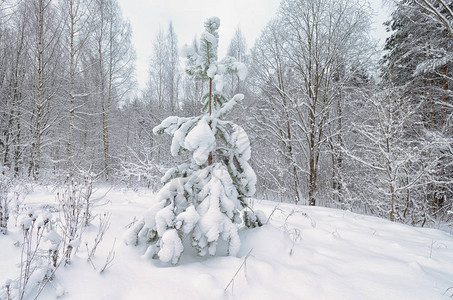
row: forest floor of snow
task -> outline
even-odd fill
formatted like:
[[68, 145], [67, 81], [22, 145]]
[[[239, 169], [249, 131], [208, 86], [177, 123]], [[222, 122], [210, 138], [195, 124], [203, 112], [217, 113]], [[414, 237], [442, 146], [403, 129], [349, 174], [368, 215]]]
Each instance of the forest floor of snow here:
[[[122, 239], [127, 228], [135, 219], [140, 219], [144, 211], [153, 204], [153, 194], [145, 189], [137, 191], [99, 187], [92, 199], [96, 199], [94, 211], [99, 214], [111, 213], [111, 225], [97, 251], [92, 263], [88, 262], [85, 242], [91, 245], [98, 229], [98, 220], [94, 220], [85, 232], [80, 246], [70, 265], [58, 269], [55, 278], [40, 295], [40, 299], [163, 299], [449, 299], [453, 293], [453, 234], [433, 229], [411, 227], [377, 218], [329, 208], [300, 206], [261, 200], [253, 200], [253, 208], [262, 210], [271, 220], [263, 227], [240, 231], [241, 249], [236, 257], [219, 254], [213, 257], [197, 257], [191, 249], [187, 249], [176, 267], [144, 257], [142, 248], [125, 245]], [[17, 242], [22, 240], [21, 230], [14, 225], [16, 219], [11, 216], [8, 236], [0, 236], [0, 286], [9, 278], [13, 279], [19, 276], [20, 250]], [[43, 187], [37, 187], [24, 199], [24, 204], [37, 210], [58, 209], [54, 191]], [[103, 274], [99, 272], [114, 244], [115, 256], [113, 263]]]

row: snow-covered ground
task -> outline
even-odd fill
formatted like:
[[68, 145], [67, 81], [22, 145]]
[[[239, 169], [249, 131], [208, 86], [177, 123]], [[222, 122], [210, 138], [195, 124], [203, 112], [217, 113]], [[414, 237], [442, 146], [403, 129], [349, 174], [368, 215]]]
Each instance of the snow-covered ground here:
[[[59, 268], [55, 280], [40, 294], [40, 299], [54, 299], [59, 295], [65, 299], [330, 299], [450, 299], [453, 290], [453, 265], [453, 237], [450, 233], [433, 229], [415, 228], [376, 218], [333, 209], [301, 206], [256, 200], [252, 203], [254, 208], [263, 210], [267, 216], [272, 214], [269, 224], [260, 228], [241, 231], [241, 249], [236, 257], [224, 256], [200, 258], [187, 248], [178, 266], [172, 266], [144, 257], [142, 248], [124, 245], [123, 235], [135, 217], [139, 219], [153, 202], [152, 194], [146, 190], [137, 191], [101, 188], [96, 191], [95, 198], [108, 192], [104, 198], [97, 200], [96, 213], [111, 212], [111, 225], [93, 260], [96, 270], [87, 259], [87, 251], [84, 242], [92, 245], [99, 221], [95, 220], [84, 234], [83, 242], [69, 266]], [[10, 232], [7, 236], [0, 236], [0, 284], [19, 275], [20, 248], [13, 245], [22, 238], [20, 230], [14, 226], [15, 220], [11, 215]], [[42, 207], [58, 206], [51, 190], [37, 188], [26, 198], [24, 203], [38, 210]], [[104, 274], [99, 272], [115, 240], [115, 257], [112, 265]], [[245, 265], [241, 266], [249, 252]]]

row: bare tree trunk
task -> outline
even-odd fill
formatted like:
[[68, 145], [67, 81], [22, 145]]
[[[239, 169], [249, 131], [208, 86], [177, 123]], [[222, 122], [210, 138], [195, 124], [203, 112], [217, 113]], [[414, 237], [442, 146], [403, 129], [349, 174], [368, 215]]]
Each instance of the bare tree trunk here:
[[[391, 146], [390, 135], [387, 133], [390, 133], [390, 128], [387, 127], [390, 125], [386, 125], [385, 127], [386, 141], [386, 156], [388, 157], [385, 157], [387, 165], [387, 169], [389, 181], [389, 190], [391, 198], [390, 200], [391, 202], [390, 221], [395, 221], [395, 189], [394, 182], [393, 169], [390, 161], [388, 160], [390, 159], [392, 150]], [[388, 120], [391, 120], [391, 113], [389, 108], [388, 116]], [[388, 97], [390, 103], [390, 97]]]
[[[293, 135], [291, 129], [291, 123], [289, 111], [289, 105], [285, 89], [284, 78], [283, 71], [280, 63], [278, 64], [278, 78], [279, 94], [283, 101], [284, 110], [286, 119], [286, 136], [287, 138], [285, 142], [286, 150], [290, 159], [290, 163], [292, 171], [293, 177], [293, 181], [296, 197], [295, 203], [298, 204], [302, 200], [302, 196], [300, 194], [299, 181], [297, 169], [296, 160], [292, 143], [293, 141]], [[238, 79], [238, 89], [239, 87], [239, 79], [237, 75], [236, 76]], [[277, 59], [280, 62], [280, 58]]]
[[[209, 78], [209, 104], [208, 102], [209, 108], [209, 116], [213, 115], [212, 114], [212, 78]], [[208, 165], [212, 165], [213, 161], [213, 156], [212, 152], [210, 152], [208, 158]], [[209, 121], [209, 126], [212, 130], [212, 123], [213, 122]]]
[[109, 170], [108, 171], [109, 165], [109, 154], [108, 156], [109, 150], [109, 140], [108, 123], [107, 108], [106, 101], [105, 97], [102, 97], [102, 101], [101, 105], [102, 109], [102, 120], [103, 138], [103, 142], [104, 162], [104, 167], [106, 178], [108, 178]]
[[390, 221], [395, 221], [395, 191], [394, 186], [392, 182], [390, 182], [389, 186], [391, 197], [391, 206], [390, 217]]
[[287, 116], [288, 118], [287, 127], [288, 147], [288, 152], [291, 158], [294, 186], [296, 195], [296, 199], [295, 203], [298, 204], [301, 200], [300, 190], [299, 186], [297, 170], [293, 148], [291, 143], [292, 139], [291, 126], [290, 128], [289, 116]]
[[14, 116], [14, 110], [12, 106], [8, 114], [8, 119], [6, 128], [3, 130], [5, 138], [4, 139], [4, 144], [2, 141], [2, 146], [4, 147], [3, 164], [6, 166], [10, 167], [10, 161], [9, 157], [10, 147], [10, 139], [12, 135], [13, 120]]
[[[316, 170], [314, 154], [312, 148], [308, 151], [310, 151], [309, 164], [309, 189], [308, 193], [309, 199], [309, 205], [311, 206], [315, 206], [316, 204], [316, 200], [314, 196], [316, 187]], [[312, 143], [310, 143], [310, 147], [314, 147]]]
[[42, 128], [43, 106], [43, 98], [42, 100], [43, 92], [43, 26], [43, 13], [44, 9], [43, 4], [43, 0], [38, 0], [38, 34], [37, 38], [38, 42], [37, 57], [37, 61], [38, 65], [37, 70], [37, 91], [35, 111], [35, 135], [33, 147], [33, 152], [31, 160], [30, 170], [32, 175], [34, 179], [37, 179], [38, 174], [40, 165], [41, 149]]
[[309, 185], [308, 198], [310, 206], [316, 206], [316, 200], [314, 196], [316, 188], [317, 169], [316, 158], [316, 151], [315, 147], [317, 147], [316, 142], [316, 125], [315, 112], [316, 104], [315, 106], [316, 101], [313, 94], [312, 96], [311, 87], [309, 91], [310, 96], [309, 97], [313, 104], [310, 108], [309, 115], [310, 128], [308, 144], [309, 148]]
[[19, 68], [20, 62], [22, 55], [22, 51], [24, 46], [25, 32], [26, 27], [25, 24], [27, 16], [25, 7], [25, 10], [22, 16], [21, 33], [16, 53], [14, 69], [13, 87], [13, 106], [15, 109], [15, 114], [16, 130], [13, 141], [14, 147], [14, 175], [17, 176], [19, 175], [19, 168], [20, 160], [22, 155], [21, 146], [21, 130], [22, 132], [21, 123], [21, 106], [22, 92], [19, 86]]
[[69, 117], [69, 122], [68, 143], [67, 150], [68, 156], [68, 160], [71, 160], [73, 140], [73, 136], [75, 105], [74, 93], [75, 77], [75, 54], [74, 43], [75, 27], [74, 29], [75, 21], [75, 17], [73, 9], [74, 0], [70, 0], [69, 6], [70, 26], [70, 85], [70, 94]]
[[110, 147], [109, 140], [109, 116], [112, 100], [112, 95], [113, 73], [113, 44], [114, 40], [113, 29], [113, 8], [111, 3], [109, 4], [111, 5], [110, 12], [109, 35], [109, 64], [107, 100], [107, 106], [104, 101], [102, 106], [103, 114], [103, 133], [104, 153], [105, 169], [106, 175], [107, 179], [109, 175], [109, 145]]
[[103, 143], [104, 165], [104, 169], [106, 177], [108, 178], [109, 157], [108, 156], [109, 145], [108, 142], [108, 126], [107, 103], [105, 89], [104, 66], [103, 61], [104, 57], [103, 52], [103, 45], [102, 43], [104, 30], [103, 26], [104, 16], [104, 2], [102, 1], [100, 2], [101, 24], [98, 24], [101, 28], [100, 36], [98, 38], [98, 51], [100, 83], [101, 100], [102, 132]]
[[[448, 66], [446, 65], [444, 65], [442, 69], [443, 76], [442, 81], [442, 87], [443, 91], [442, 98], [442, 102], [447, 103], [448, 101], [448, 95], [447, 97], [448, 89], [448, 79], [447, 75], [448, 71]], [[446, 121], [446, 108], [444, 104], [442, 109], [441, 124], [444, 125], [445, 125]]]
[[337, 141], [338, 145], [337, 147], [331, 139], [330, 144], [332, 155], [332, 189], [334, 193], [334, 199], [338, 202], [342, 202], [343, 195], [343, 191], [342, 167], [343, 160], [342, 155], [342, 151], [339, 149], [342, 149], [344, 145], [343, 141], [342, 122], [343, 115], [342, 108], [342, 101], [341, 90], [340, 95], [337, 104], [337, 112], [338, 122], [336, 130], [337, 134]]

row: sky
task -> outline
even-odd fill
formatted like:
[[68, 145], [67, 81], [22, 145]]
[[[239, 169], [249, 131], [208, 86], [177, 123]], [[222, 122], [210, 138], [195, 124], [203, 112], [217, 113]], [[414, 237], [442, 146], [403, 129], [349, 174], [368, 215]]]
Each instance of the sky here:
[[[235, 30], [239, 27], [247, 41], [248, 47], [251, 48], [265, 26], [276, 15], [280, 0], [118, 0], [124, 16], [131, 24], [133, 32], [133, 43], [137, 54], [136, 71], [139, 88], [144, 88], [146, 84], [148, 71], [149, 59], [152, 54], [152, 44], [159, 30], [167, 31], [170, 22], [172, 22], [178, 38], [178, 43], [181, 48], [185, 44], [191, 44], [196, 35], [198, 39], [203, 30], [203, 24], [206, 19], [213, 16], [219, 17], [221, 21], [219, 32], [220, 39], [219, 44], [219, 57], [224, 56]], [[389, 10], [382, 5], [382, 0], [371, 0], [371, 4], [375, 14], [373, 35], [383, 41], [386, 35], [385, 30], [382, 24], [389, 17]]]

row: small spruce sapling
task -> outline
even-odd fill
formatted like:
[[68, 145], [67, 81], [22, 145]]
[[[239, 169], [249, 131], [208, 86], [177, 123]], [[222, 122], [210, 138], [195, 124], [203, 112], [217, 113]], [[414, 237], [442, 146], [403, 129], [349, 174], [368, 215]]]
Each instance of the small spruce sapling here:
[[[202, 98], [203, 109], [201, 115], [187, 118], [170, 116], [152, 130], [157, 134], [167, 133], [172, 136], [171, 153], [174, 157], [188, 150], [191, 154], [190, 161], [168, 170], [161, 180], [164, 185], [156, 196], [157, 204], [147, 211], [142, 221], [137, 223], [129, 229], [125, 242], [129, 244], [148, 244], [147, 254], [164, 262], [178, 263], [184, 249], [183, 242], [184, 237], [189, 237], [192, 245], [200, 256], [215, 255], [220, 237], [228, 243], [227, 253], [234, 256], [240, 248], [238, 226], [242, 223], [241, 213], [247, 206], [246, 199], [255, 193], [256, 175], [248, 162], [251, 152], [248, 136], [240, 126], [223, 119], [244, 97], [241, 93], [228, 100], [223, 92], [223, 77], [228, 74], [237, 74], [242, 81], [245, 77], [247, 72], [245, 65], [230, 57], [218, 62], [217, 56], [219, 19], [213, 16], [204, 23], [205, 30], [201, 37], [199, 53], [186, 46], [183, 56], [187, 58], [186, 73], [196, 81], [209, 81], [209, 90]], [[251, 227], [263, 225], [262, 214], [255, 214], [249, 211], [243, 212], [244, 226]]]

